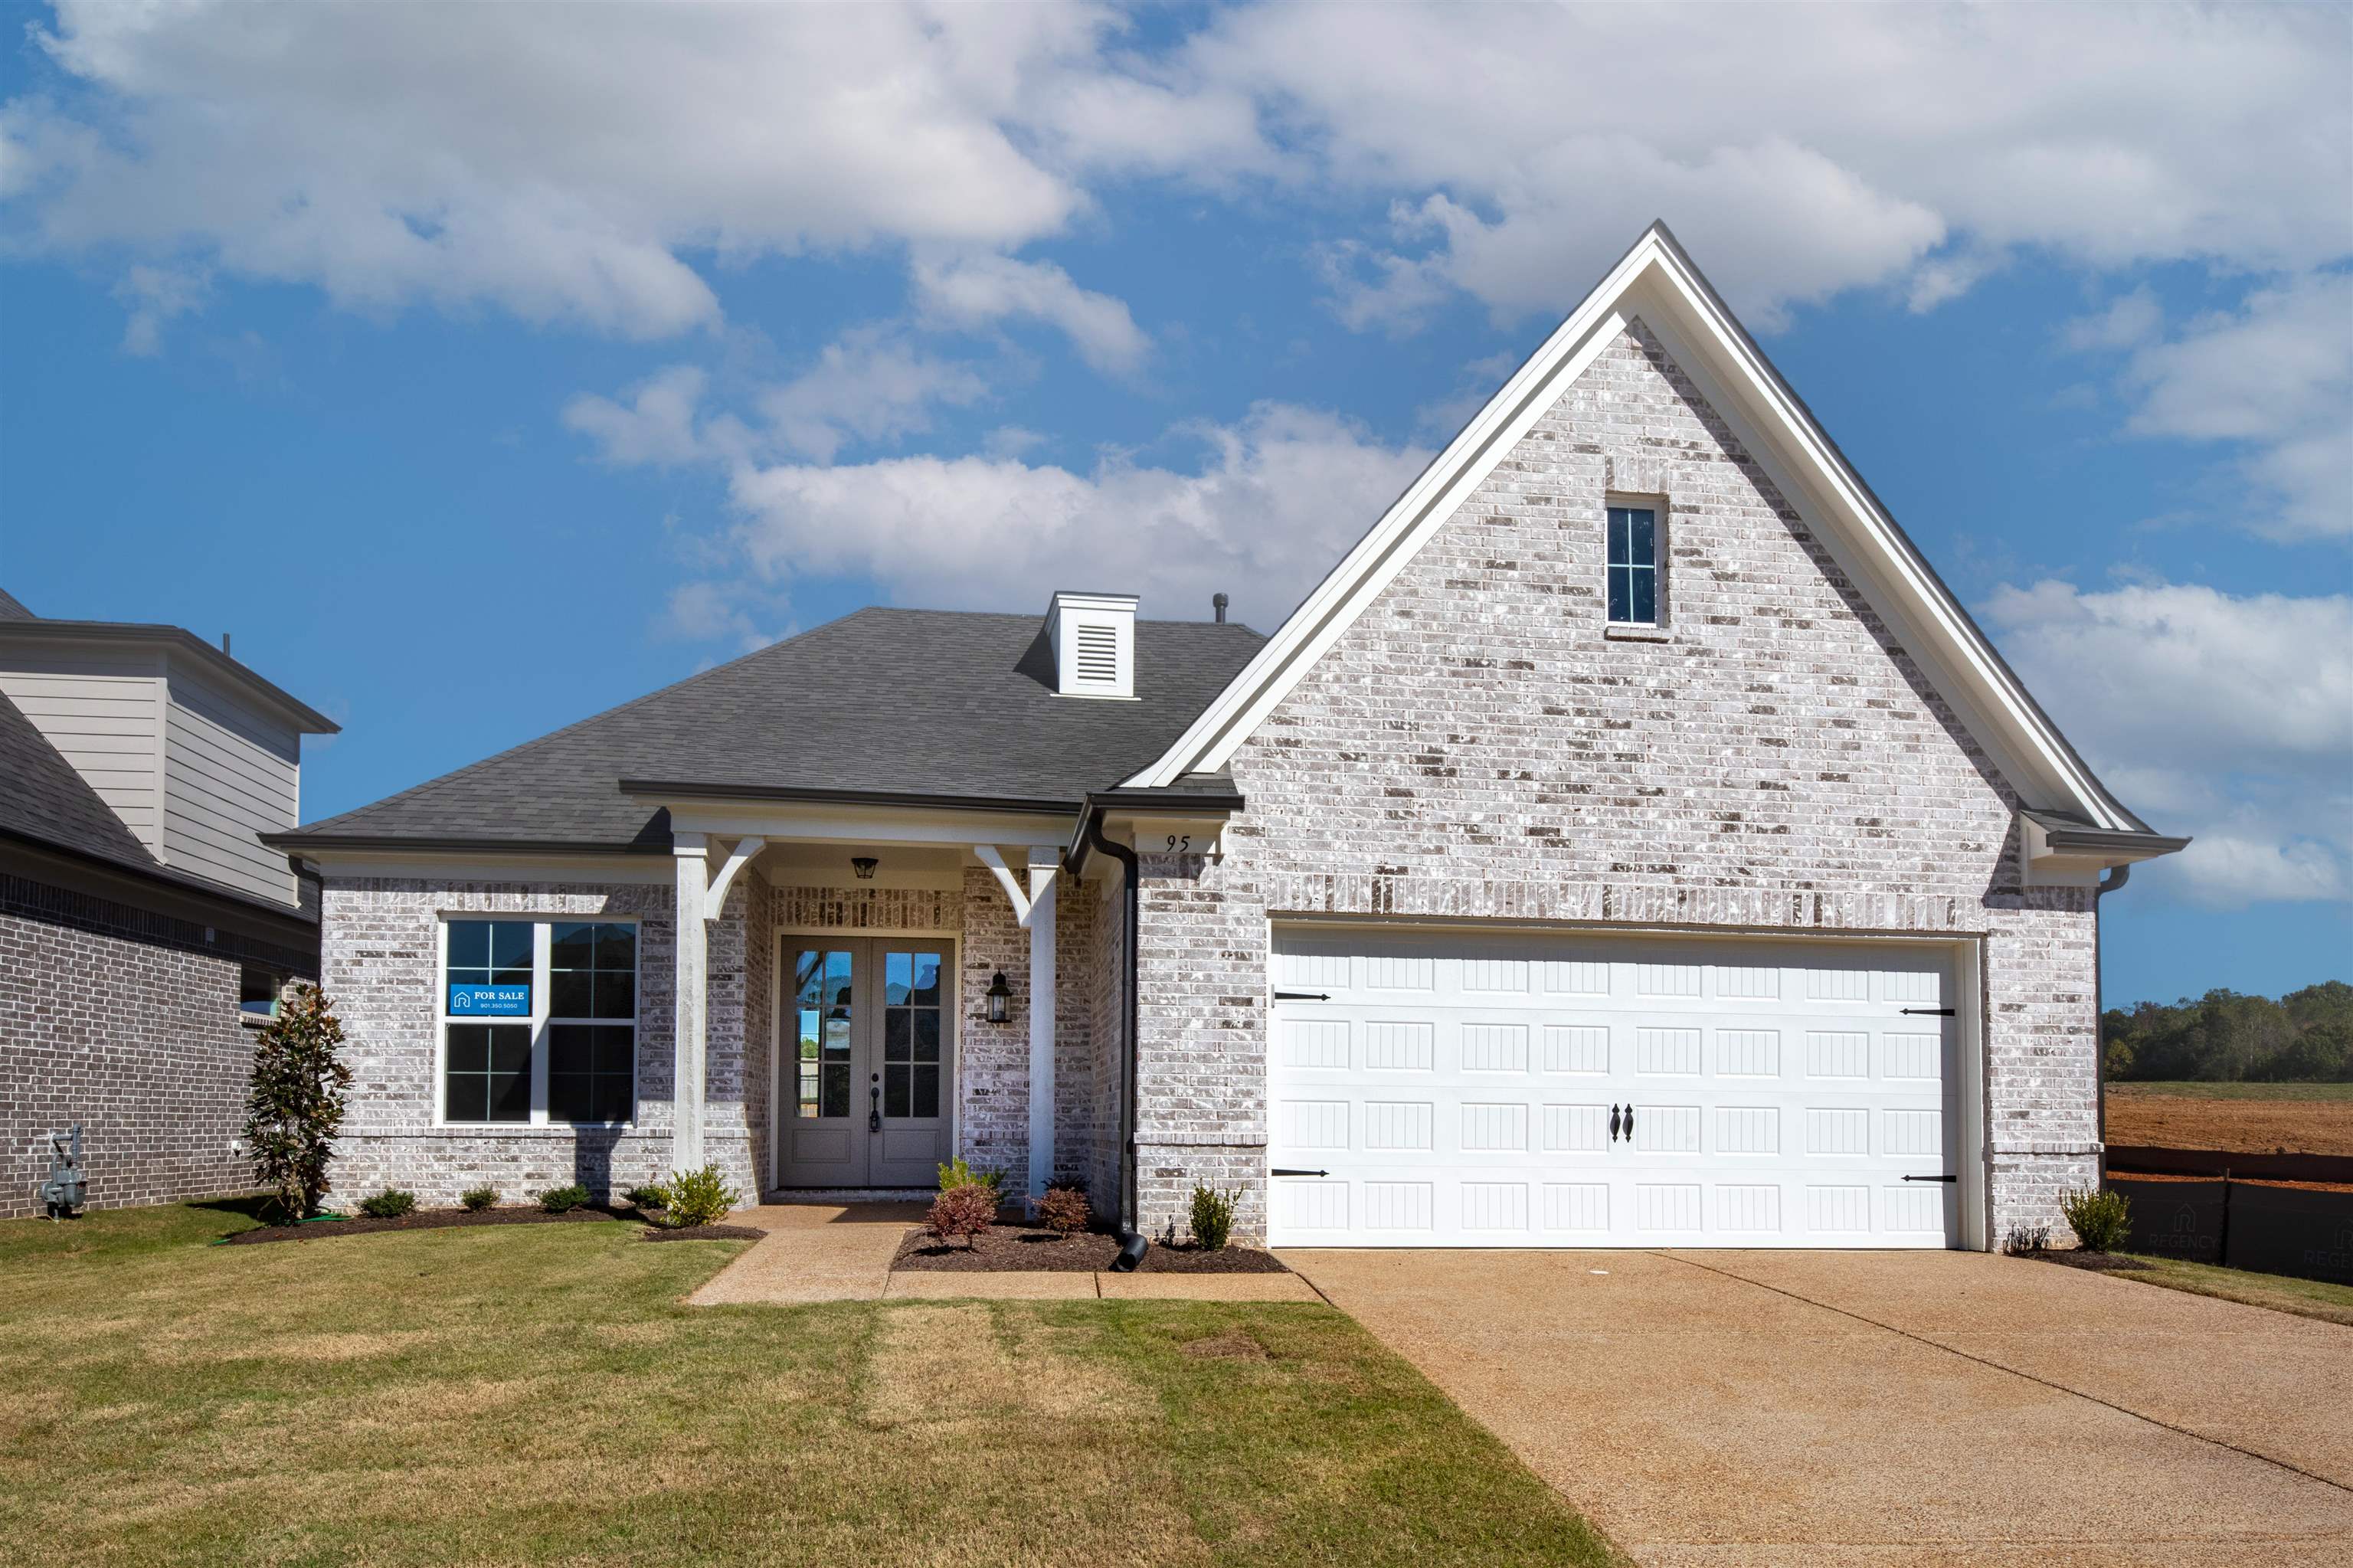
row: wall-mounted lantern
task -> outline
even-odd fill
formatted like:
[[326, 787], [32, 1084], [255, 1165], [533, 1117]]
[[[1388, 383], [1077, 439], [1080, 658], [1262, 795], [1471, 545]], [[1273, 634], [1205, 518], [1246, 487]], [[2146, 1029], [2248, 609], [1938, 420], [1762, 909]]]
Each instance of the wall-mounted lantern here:
[[994, 975], [987, 993], [987, 1018], [991, 1023], [1003, 1023], [1007, 1019], [1010, 989], [1004, 973], [998, 970]]
[[860, 880], [871, 880], [874, 876], [879, 862], [877, 858], [870, 856], [852, 857], [851, 863], [855, 876]]

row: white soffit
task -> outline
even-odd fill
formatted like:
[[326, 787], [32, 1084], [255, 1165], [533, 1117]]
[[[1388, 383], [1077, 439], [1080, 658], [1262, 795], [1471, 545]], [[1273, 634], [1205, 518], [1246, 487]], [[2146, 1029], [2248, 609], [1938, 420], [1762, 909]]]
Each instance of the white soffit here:
[[1297, 609], [1251, 662], [1155, 764], [1124, 782], [1130, 787], [1166, 787], [1187, 772], [1219, 770], [1583, 371], [1637, 316], [1649, 327], [1936, 685], [1941, 694], [2029, 806], [2075, 810], [2093, 825], [2122, 831], [2148, 831], [2101, 786], [1794, 397], [1661, 224], [1652, 227]]

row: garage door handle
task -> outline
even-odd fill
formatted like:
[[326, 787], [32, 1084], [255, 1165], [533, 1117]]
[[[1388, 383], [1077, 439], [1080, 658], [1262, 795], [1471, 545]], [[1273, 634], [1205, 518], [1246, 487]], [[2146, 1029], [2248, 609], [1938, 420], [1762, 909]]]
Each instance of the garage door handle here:
[[1620, 1107], [1614, 1102], [1610, 1107], [1609, 1125], [1609, 1140], [1614, 1143], [1620, 1137], [1621, 1124]]
[[1909, 1016], [1915, 1015], [1950, 1017], [1957, 1015], [1954, 1008], [1906, 1008], [1900, 1009], [1900, 1014]]
[[1328, 1171], [1324, 1170], [1311, 1170], [1289, 1168], [1272, 1168], [1270, 1172], [1271, 1176], [1276, 1177], [1297, 1176], [1322, 1177], [1328, 1176]]
[[1320, 1001], [1328, 1001], [1331, 997], [1326, 993], [1312, 993], [1301, 991], [1282, 991], [1278, 990], [1273, 992], [1273, 999], [1277, 1001], [1304, 1000]]
[[1943, 1175], [1905, 1175], [1901, 1178], [1903, 1181], [1957, 1182], [1957, 1177], [1954, 1174]]

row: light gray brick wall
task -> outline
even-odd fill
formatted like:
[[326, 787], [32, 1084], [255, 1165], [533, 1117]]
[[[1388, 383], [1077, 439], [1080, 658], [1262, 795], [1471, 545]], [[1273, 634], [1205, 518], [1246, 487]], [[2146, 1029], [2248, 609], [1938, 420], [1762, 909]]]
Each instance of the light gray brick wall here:
[[[1590, 922], [1763, 931], [1925, 934], [1981, 942], [1994, 1230], [2050, 1216], [2052, 1193], [2092, 1170], [2094, 913], [2085, 891], [2019, 889], [2013, 795], [1892, 633], [1639, 321], [1587, 370], [1240, 748], [1231, 770], [1250, 806], [1230, 826], [1220, 861], [1145, 857], [1142, 948], [1145, 1218], [1149, 1230], [1181, 1224], [1180, 1201], [1195, 1179], [1247, 1185], [1239, 1230], [1262, 1234], [1269, 919], [1305, 912]], [[1615, 488], [1666, 493], [1667, 641], [1633, 642], [1604, 637], [1604, 497]]]
[[248, 1192], [254, 1184], [250, 1164], [230, 1150], [239, 1135], [257, 1032], [239, 1020], [240, 969], [247, 960], [281, 978], [313, 978], [316, 958], [14, 875], [0, 875], [0, 1219], [40, 1212], [36, 1191], [51, 1166], [47, 1134], [82, 1123], [90, 1207], [103, 1209]]

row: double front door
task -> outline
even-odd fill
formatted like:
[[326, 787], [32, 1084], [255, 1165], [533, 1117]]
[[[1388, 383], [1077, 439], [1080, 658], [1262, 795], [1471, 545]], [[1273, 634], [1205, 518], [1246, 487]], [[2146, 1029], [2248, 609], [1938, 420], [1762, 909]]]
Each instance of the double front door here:
[[785, 1047], [779, 1099], [780, 1185], [786, 1187], [930, 1187], [938, 1164], [948, 1158], [954, 1070], [954, 977], [947, 943], [901, 939], [786, 937], [782, 940]]

